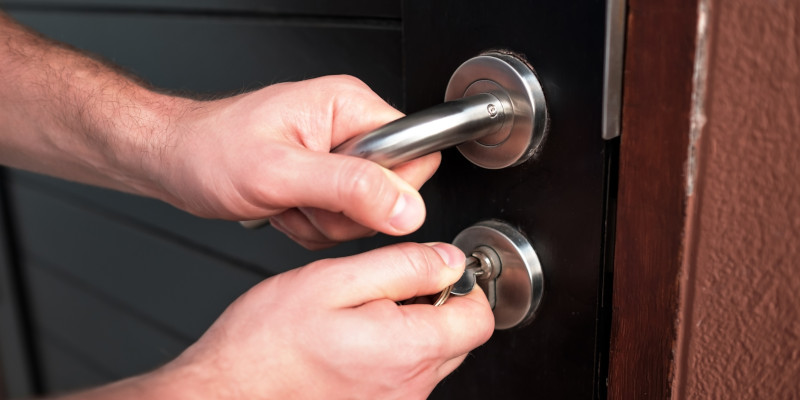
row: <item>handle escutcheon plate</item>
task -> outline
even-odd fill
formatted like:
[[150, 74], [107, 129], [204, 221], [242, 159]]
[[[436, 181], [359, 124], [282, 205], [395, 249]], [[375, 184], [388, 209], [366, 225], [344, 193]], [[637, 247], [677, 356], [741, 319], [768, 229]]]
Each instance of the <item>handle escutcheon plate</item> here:
[[509, 53], [497, 52], [488, 52], [465, 61], [452, 75], [445, 94], [445, 101], [450, 101], [484, 92], [492, 93], [505, 102], [505, 112], [510, 114], [501, 132], [476, 140], [467, 142], [458, 146], [459, 151], [474, 164], [489, 169], [500, 169], [521, 164], [534, 155], [544, 140], [549, 123], [549, 119], [544, 94], [539, 80], [531, 67], [519, 57]]

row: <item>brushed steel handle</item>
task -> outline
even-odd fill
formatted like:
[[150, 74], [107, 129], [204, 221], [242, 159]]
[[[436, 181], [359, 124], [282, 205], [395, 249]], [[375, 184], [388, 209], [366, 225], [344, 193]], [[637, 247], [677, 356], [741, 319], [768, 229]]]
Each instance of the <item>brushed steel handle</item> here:
[[510, 115], [504, 112], [501, 100], [493, 93], [482, 93], [443, 103], [399, 119], [374, 130], [354, 137], [334, 148], [331, 152], [367, 159], [389, 168], [425, 155], [490, 135], [500, 130]]

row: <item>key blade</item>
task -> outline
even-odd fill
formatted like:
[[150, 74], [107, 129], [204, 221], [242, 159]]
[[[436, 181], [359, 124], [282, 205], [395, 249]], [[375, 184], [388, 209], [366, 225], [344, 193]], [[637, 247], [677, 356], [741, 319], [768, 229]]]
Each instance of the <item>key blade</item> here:
[[452, 295], [456, 295], [460, 296], [465, 295], [471, 292], [474, 287], [476, 282], [476, 278], [473, 272], [469, 271], [465, 271], [465, 272], [460, 278], [453, 286], [450, 292]]
[[476, 272], [481, 271], [479, 260], [476, 258], [471, 256], [467, 258], [464, 272], [457, 282], [453, 284], [453, 286], [450, 292], [453, 295], [462, 296], [471, 292], [476, 284]]

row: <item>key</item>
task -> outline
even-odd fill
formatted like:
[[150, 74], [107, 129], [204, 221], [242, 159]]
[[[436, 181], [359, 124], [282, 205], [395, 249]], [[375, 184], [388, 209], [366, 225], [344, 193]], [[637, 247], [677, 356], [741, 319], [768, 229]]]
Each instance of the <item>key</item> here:
[[489, 282], [487, 289], [487, 298], [493, 308], [495, 299], [494, 286], [494, 279], [499, 275], [501, 267], [499, 258], [494, 250], [487, 246], [478, 246], [466, 259], [464, 272], [457, 282], [444, 289], [438, 296], [433, 305], [438, 307], [444, 304], [450, 295], [461, 296], [466, 295], [474, 289], [478, 277]]
[[460, 278], [452, 287], [449, 294], [460, 296], [465, 295], [471, 292], [475, 286], [477, 277], [485, 273], [481, 267], [481, 264], [478, 258], [474, 256], [469, 256], [466, 260], [466, 264], [464, 272]]
[[476, 276], [483, 274], [483, 271], [479, 259], [473, 256], [471, 256], [466, 259], [465, 271], [464, 272], [457, 282], [445, 288], [438, 296], [433, 305], [437, 307], [443, 305], [449, 297], [451, 295], [465, 295], [472, 291], [476, 283]]

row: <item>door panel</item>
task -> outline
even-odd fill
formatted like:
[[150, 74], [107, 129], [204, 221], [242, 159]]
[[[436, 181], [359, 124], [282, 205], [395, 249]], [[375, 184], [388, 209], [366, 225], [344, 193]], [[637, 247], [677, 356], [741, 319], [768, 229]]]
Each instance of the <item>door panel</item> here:
[[423, 230], [429, 239], [452, 239], [459, 231], [485, 218], [498, 218], [514, 224], [529, 236], [543, 266], [546, 292], [539, 313], [531, 325], [506, 331], [496, 331], [489, 343], [475, 351], [458, 370], [435, 390], [432, 399], [591, 398], [594, 393], [597, 324], [602, 265], [605, 144], [601, 139], [604, 9], [602, 2], [511, 1], [493, 4], [489, 11], [485, 2], [471, 1], [404, 2], [404, 24], [408, 111], [413, 111], [441, 102], [449, 76], [461, 62], [488, 49], [506, 49], [523, 54], [535, 69], [543, 85], [551, 120], [550, 132], [538, 155], [521, 166], [500, 170], [485, 170], [472, 165], [456, 151], [446, 150], [441, 168], [423, 193], [431, 213]]
[[[263, 275], [227, 263], [193, 250], [147, 234], [125, 224], [120, 224], [92, 212], [52, 198], [45, 194], [19, 187], [13, 195], [20, 220], [27, 222], [19, 228], [19, 240], [22, 256], [31, 266], [37, 263], [55, 271], [61, 279], [68, 278], [68, 284], [99, 294], [106, 300], [125, 307], [129, 312], [147, 316], [149, 323], [178, 334], [188, 342], [199, 337], [231, 301], [262, 279]], [[34, 288], [42, 299], [49, 297], [52, 293]], [[93, 331], [87, 326], [86, 333]]]
[[[496, 4], [474, 1], [403, 1], [401, 17], [396, 2], [301, 2], [287, 3], [207, 0], [191, 3], [114, 0], [24, 0], [3, 3], [16, 17], [51, 36], [105, 56], [164, 88], [204, 93], [229, 92], [280, 81], [340, 73], [357, 75], [391, 103], [412, 112], [441, 102], [448, 79], [459, 63], [488, 49], [507, 49], [524, 55], [541, 78], [550, 113], [550, 134], [535, 157], [522, 165], [504, 170], [485, 170], [472, 165], [453, 149], [445, 150], [442, 167], [422, 191], [429, 218], [419, 231], [403, 239], [383, 236], [348, 243], [325, 252], [307, 252], [272, 230], [248, 231], [231, 222], [201, 220], [154, 201], [15, 171], [7, 182], [21, 257], [18, 261], [28, 280], [23, 292], [34, 302], [35, 345], [40, 349], [39, 370], [47, 389], [69, 389], [157, 366], [195, 338], [235, 296], [260, 279], [316, 259], [355, 253], [398, 241], [450, 241], [463, 229], [483, 219], [500, 218], [520, 228], [531, 240], [545, 271], [545, 298], [536, 319], [530, 325], [496, 333], [432, 393], [433, 399], [588, 398], [602, 395], [602, 380], [595, 378], [603, 364], [604, 313], [600, 295], [604, 278], [606, 175], [616, 144], [601, 141], [604, 4], [598, 1], [508, 1]], [[83, 373], [69, 374], [61, 369], [68, 358], [81, 363]], [[124, 358], [125, 348], [148, 356], [134, 361]], [[59, 327], [70, 320], [77, 321], [66, 331]], [[99, 329], [94, 320], [104, 321], [107, 329]], [[152, 356], [160, 349], [166, 349], [162, 357]], [[127, 330], [143, 334], [121, 335]]]
[[[357, 252], [362, 248], [368, 248], [369, 244], [349, 243], [321, 251], [309, 252], [274, 229], [246, 230], [237, 224], [226, 221], [201, 219], [179, 211], [167, 204], [155, 200], [90, 186], [76, 184], [28, 172], [15, 170], [10, 172], [9, 185], [28, 188], [89, 212], [107, 220], [112, 219], [118, 223], [123, 223], [136, 230], [158, 237], [157, 241], [168, 241], [201, 251], [209, 256], [265, 276], [279, 273], [311, 262], [320, 258], [329, 258]], [[47, 224], [40, 214], [32, 213], [30, 217]]]

